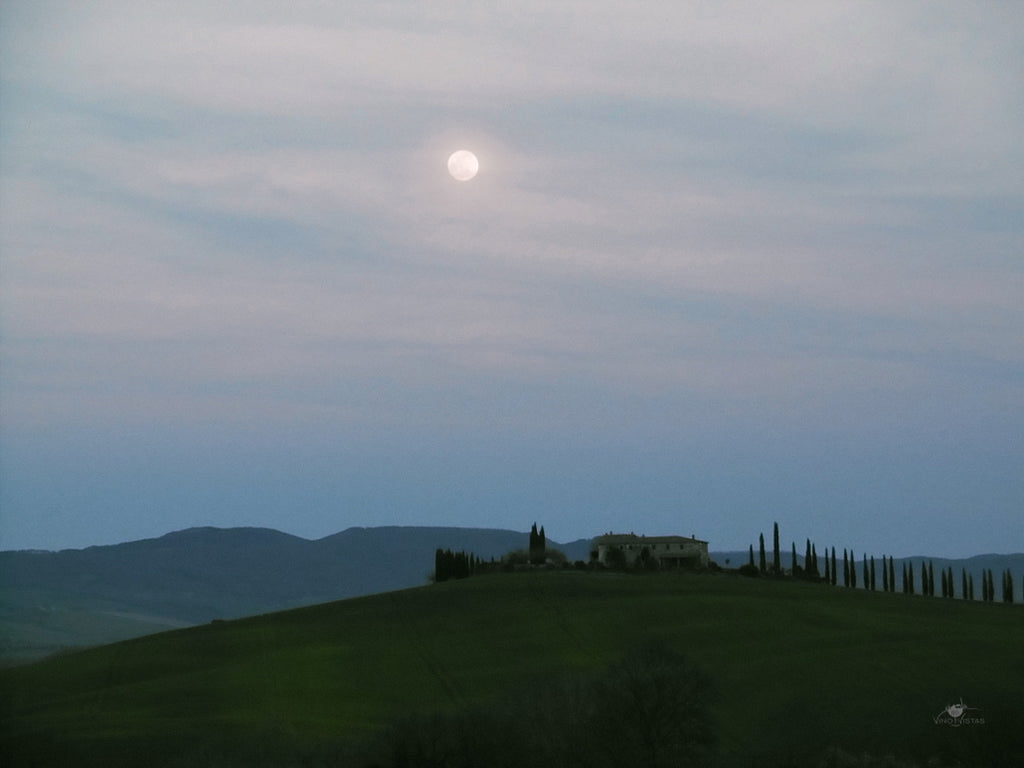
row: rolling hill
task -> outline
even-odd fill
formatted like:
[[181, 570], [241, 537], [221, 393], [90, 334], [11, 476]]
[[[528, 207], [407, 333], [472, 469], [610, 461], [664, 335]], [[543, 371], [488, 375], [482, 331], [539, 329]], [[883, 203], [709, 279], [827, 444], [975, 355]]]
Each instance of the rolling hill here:
[[[219, 619], [234, 618], [422, 585], [428, 581], [437, 547], [469, 551], [487, 560], [526, 546], [528, 533], [508, 530], [449, 527], [356, 527], [313, 541], [265, 528], [204, 528], [173, 532], [157, 538], [78, 550], [0, 552], [0, 666], [26, 662], [71, 648], [86, 647]], [[934, 560], [935, 569], [953, 566], [958, 586], [961, 567], [973, 574], [980, 593], [982, 568], [1000, 574], [1008, 567], [1014, 573], [1019, 594], [1024, 569], [1024, 554], [1012, 555], [983, 555], [965, 560]], [[550, 544], [572, 560], [588, 560], [589, 539]], [[748, 552], [711, 552], [713, 561], [734, 568], [747, 561]], [[922, 558], [907, 558], [918, 570]], [[784, 553], [783, 564], [789, 566], [789, 555]]]
[[[683, 657], [710, 680], [714, 693], [683, 702], [714, 725], [718, 766], [813, 766], [832, 753], [835, 765], [1007, 766], [1024, 751], [1023, 659], [1024, 615], [1019, 605], [987, 604], [840, 589], [808, 583], [705, 574], [626, 575], [567, 571], [488, 575], [153, 635], [0, 671], [4, 765], [369, 765], [397, 765], [395, 739], [438, 751], [442, 733], [472, 740], [482, 756], [497, 737], [527, 738], [517, 725], [525, 714], [548, 727], [548, 739], [571, 739], [586, 702], [565, 691], [603, 691], [614, 698], [616, 688], [586, 687], [637, 647], [657, 645]], [[953, 720], [944, 713], [958, 702], [969, 708], [969, 720]], [[522, 753], [489, 764], [522, 764]]]
[[[442, 527], [394, 527], [352, 528], [318, 540], [308, 540], [266, 528], [206, 528], [186, 529], [153, 539], [76, 550], [0, 552], [0, 659], [8, 663], [30, 660], [67, 648], [88, 646], [209, 621], [216, 618], [233, 618], [426, 584], [433, 568], [434, 552], [438, 547], [469, 551], [486, 560], [526, 546], [528, 534], [507, 530]], [[589, 539], [563, 544], [551, 543], [572, 559], [587, 559]]]

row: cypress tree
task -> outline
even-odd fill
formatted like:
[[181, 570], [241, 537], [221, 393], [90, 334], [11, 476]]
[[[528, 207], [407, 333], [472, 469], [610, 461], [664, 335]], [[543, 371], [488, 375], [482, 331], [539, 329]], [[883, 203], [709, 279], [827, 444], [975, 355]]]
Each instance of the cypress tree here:
[[443, 582], [447, 579], [444, 569], [444, 561], [443, 552], [439, 547], [435, 552], [435, 560], [434, 577], [435, 583]]
[[833, 545], [831, 553], [831, 585], [834, 586], [837, 584], [837, 568], [836, 551]]
[[455, 554], [454, 558], [455, 568], [455, 578], [464, 578], [468, 573], [468, 561], [465, 553], [460, 551], [459, 553]]
[[913, 595], [915, 594], [914, 571], [912, 562], [908, 564], [908, 572], [909, 594]]
[[449, 549], [440, 552], [441, 576], [438, 581], [446, 581], [454, 578], [458, 578], [457, 561], [456, 555]]
[[948, 598], [947, 576], [946, 572], [943, 568], [940, 573], [941, 581], [941, 594], [942, 598]]
[[779, 544], [779, 531], [777, 521], [773, 525], [773, 572], [777, 575], [781, 573], [780, 551]]
[[541, 565], [545, 562], [546, 539], [543, 531], [543, 527], [538, 531], [535, 521], [530, 531], [529, 554], [529, 560], [531, 564]]
[[811, 544], [811, 549], [812, 571], [816, 576], [819, 575], [818, 562], [816, 551], [816, 547], [814, 543]]
[[934, 581], [933, 562], [930, 560], [928, 564], [928, 593], [930, 597], [935, 595], [934, 585]]
[[753, 549], [752, 543], [749, 547], [749, 563], [750, 567], [755, 565]]
[[854, 553], [852, 549], [850, 551], [850, 588], [857, 588], [857, 572], [854, 557]]
[[921, 566], [921, 594], [925, 596], [929, 594], [928, 590], [927, 579], [927, 567], [924, 561], [922, 559]]
[[882, 557], [883, 591], [884, 592], [889, 592], [888, 567], [887, 569], [886, 558], [884, 554]]
[[871, 591], [876, 591], [876, 578], [875, 561], [874, 556], [871, 556], [870, 569], [870, 579], [869, 579]]
[[813, 559], [809, 537], [806, 542], [804, 561], [804, 569], [807, 575], [810, 575], [813, 571]]
[[895, 592], [895, 582], [894, 561], [892, 556], [889, 556], [889, 577], [890, 591]]
[[863, 584], [864, 589], [872, 589], [870, 582], [870, 576], [868, 564], [868, 559], [866, 554], [862, 554]]
[[973, 573], [967, 575], [968, 580], [967, 585], [968, 585], [967, 592], [968, 599], [972, 601], [975, 599], [974, 585], [973, 578]]
[[961, 580], [961, 599], [968, 599], [969, 590], [968, 589], [968, 583], [966, 569], [962, 567]]
[[763, 574], [767, 571], [764, 539], [763, 532], [759, 536], [759, 564], [761, 573]]
[[902, 593], [906, 594], [908, 593], [907, 570], [905, 562], [902, 565], [902, 574], [901, 589]]
[[828, 555], [826, 550], [825, 561], [825, 566], [823, 579], [826, 584], [831, 584], [830, 564]]
[[843, 558], [843, 587], [849, 587], [849, 565], [848, 560], [847, 551], [844, 547]]
[[792, 543], [791, 560], [791, 574], [796, 577], [797, 571], [797, 558], [795, 546], [795, 542]]

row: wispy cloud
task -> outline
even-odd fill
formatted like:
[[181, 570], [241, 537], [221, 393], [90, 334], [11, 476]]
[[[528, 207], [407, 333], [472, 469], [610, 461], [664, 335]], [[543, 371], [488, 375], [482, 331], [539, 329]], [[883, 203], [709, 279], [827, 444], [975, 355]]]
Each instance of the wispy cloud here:
[[[655, 528], [668, 519], [672, 482], [652, 454], [708, 451], [724, 458], [706, 472], [708, 487], [726, 487], [745, 461], [765, 463], [754, 475], [791, 477], [818, 440], [836, 440], [847, 454], [897, 456], [930, 504], [928, 463], [981, 467], [998, 445], [1004, 470], [1018, 458], [1007, 436], [1024, 414], [1024, 194], [1022, 13], [1013, 4], [753, 3], [526, 3], [502, 10], [490, 3], [293, 5], [188, 3], [36, 3], [5, 7], [0, 28], [0, 222], [5, 452], [19, 462], [33, 440], [60, 441], [71, 424], [145, 444], [144, 429], [246, 432], [379, 431], [400, 465], [403, 447], [432, 432], [451, 455], [511, 439], [508, 458], [557, 455], [564, 466], [529, 474], [537, 490], [588, 472], [573, 467], [572, 448], [620, 456], [603, 487], [620, 500], [639, 482], [665, 484], [645, 511]], [[996, 469], [974, 505], [1011, 526], [1024, 490], [1013, 473]], [[784, 505], [784, 485], [753, 479], [736, 492], [699, 491], [710, 506], [750, 510], [760, 491]], [[6, 490], [3, 538], [26, 542], [32, 489]], [[478, 153], [483, 170], [471, 184], [454, 185], [443, 170], [447, 153], [464, 145]], [[880, 467], [867, 459], [825, 495], [848, 506], [851, 487], [873, 483]], [[612, 514], [591, 525], [583, 501], [564, 511], [571, 536], [615, 526]], [[739, 445], [775, 428], [794, 434], [785, 448], [747, 451]], [[388, 520], [418, 520], [411, 494], [381, 505]], [[811, 520], [814, 502], [794, 501], [794, 519]], [[718, 535], [746, 535], [743, 520]], [[288, 483], [312, 482], [297, 468]]]

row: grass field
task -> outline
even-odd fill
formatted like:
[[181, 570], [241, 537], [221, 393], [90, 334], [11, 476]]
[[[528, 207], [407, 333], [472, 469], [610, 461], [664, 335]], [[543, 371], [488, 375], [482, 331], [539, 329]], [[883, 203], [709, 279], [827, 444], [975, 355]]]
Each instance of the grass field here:
[[[829, 746], [854, 754], [893, 755], [919, 765], [936, 756], [946, 764], [1003, 765], [1024, 751], [1024, 611], [1020, 607], [838, 589], [805, 583], [748, 579], [728, 575], [668, 574], [645, 576], [568, 572], [542, 572], [486, 576], [154, 635], [0, 671], [3, 716], [0, 753], [5, 765], [346, 765], [351, 749], [403, 714], [464, 710], [506, 700], [543, 697], [546, 683], [571, 675], [589, 676], [638, 646], [655, 642], [682, 654], [713, 678], [718, 696], [709, 707], [716, 722], [720, 765], [814, 765]], [[982, 722], [956, 727], [934, 722], [945, 706], [962, 700]]]

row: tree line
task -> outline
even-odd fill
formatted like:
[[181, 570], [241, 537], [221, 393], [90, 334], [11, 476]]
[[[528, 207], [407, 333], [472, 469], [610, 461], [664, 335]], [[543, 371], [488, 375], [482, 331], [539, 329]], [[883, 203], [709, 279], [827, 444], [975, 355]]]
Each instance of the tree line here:
[[476, 572], [480, 561], [475, 555], [466, 553], [465, 551], [455, 552], [449, 549], [443, 550], [439, 548], [435, 553], [434, 582], [441, 582], [453, 579], [461, 579], [466, 578]]
[[[863, 554], [858, 568], [854, 550], [843, 548], [841, 572], [838, 564], [836, 547], [825, 548], [820, 569], [816, 544], [807, 539], [803, 566], [798, 564], [796, 543], [791, 544], [789, 575], [836, 586], [840, 583], [847, 588], [857, 588], [859, 579], [861, 588], [876, 592], [879, 583], [878, 574], [879, 569], [875, 557]], [[881, 555], [881, 591], [936, 596], [934, 561], [920, 561], [919, 577], [915, 577], [915, 567], [912, 561], [902, 561], [899, 583], [897, 587], [894, 557]], [[787, 576], [781, 565], [778, 522], [773, 525], [773, 548], [771, 566], [768, 566], [764, 533], [759, 534], [759, 557], [755, 565], [753, 544], [749, 545], [749, 561], [738, 570], [746, 576]], [[956, 597], [957, 580], [951, 566], [939, 571], [940, 593], [943, 598], [952, 599]], [[986, 569], [982, 571], [981, 601], [996, 602], [996, 593], [993, 570]], [[1000, 601], [1013, 604], [1015, 587], [1012, 571], [1008, 568], [1001, 574]], [[962, 567], [959, 582], [961, 599], [975, 600], [974, 576]]]
[[503, 566], [510, 568], [523, 563], [534, 565], [545, 565], [550, 558], [564, 565], [564, 555], [556, 549], [548, 550], [545, 531], [543, 525], [539, 529], [534, 521], [529, 534], [528, 548], [525, 552], [519, 550], [508, 553], [502, 559], [502, 563], [495, 563], [493, 556], [490, 561], [486, 561], [475, 555], [464, 551], [454, 552], [449, 549], [436, 548], [433, 578], [434, 583], [455, 579], [462, 579], [479, 573], [492, 572]]

